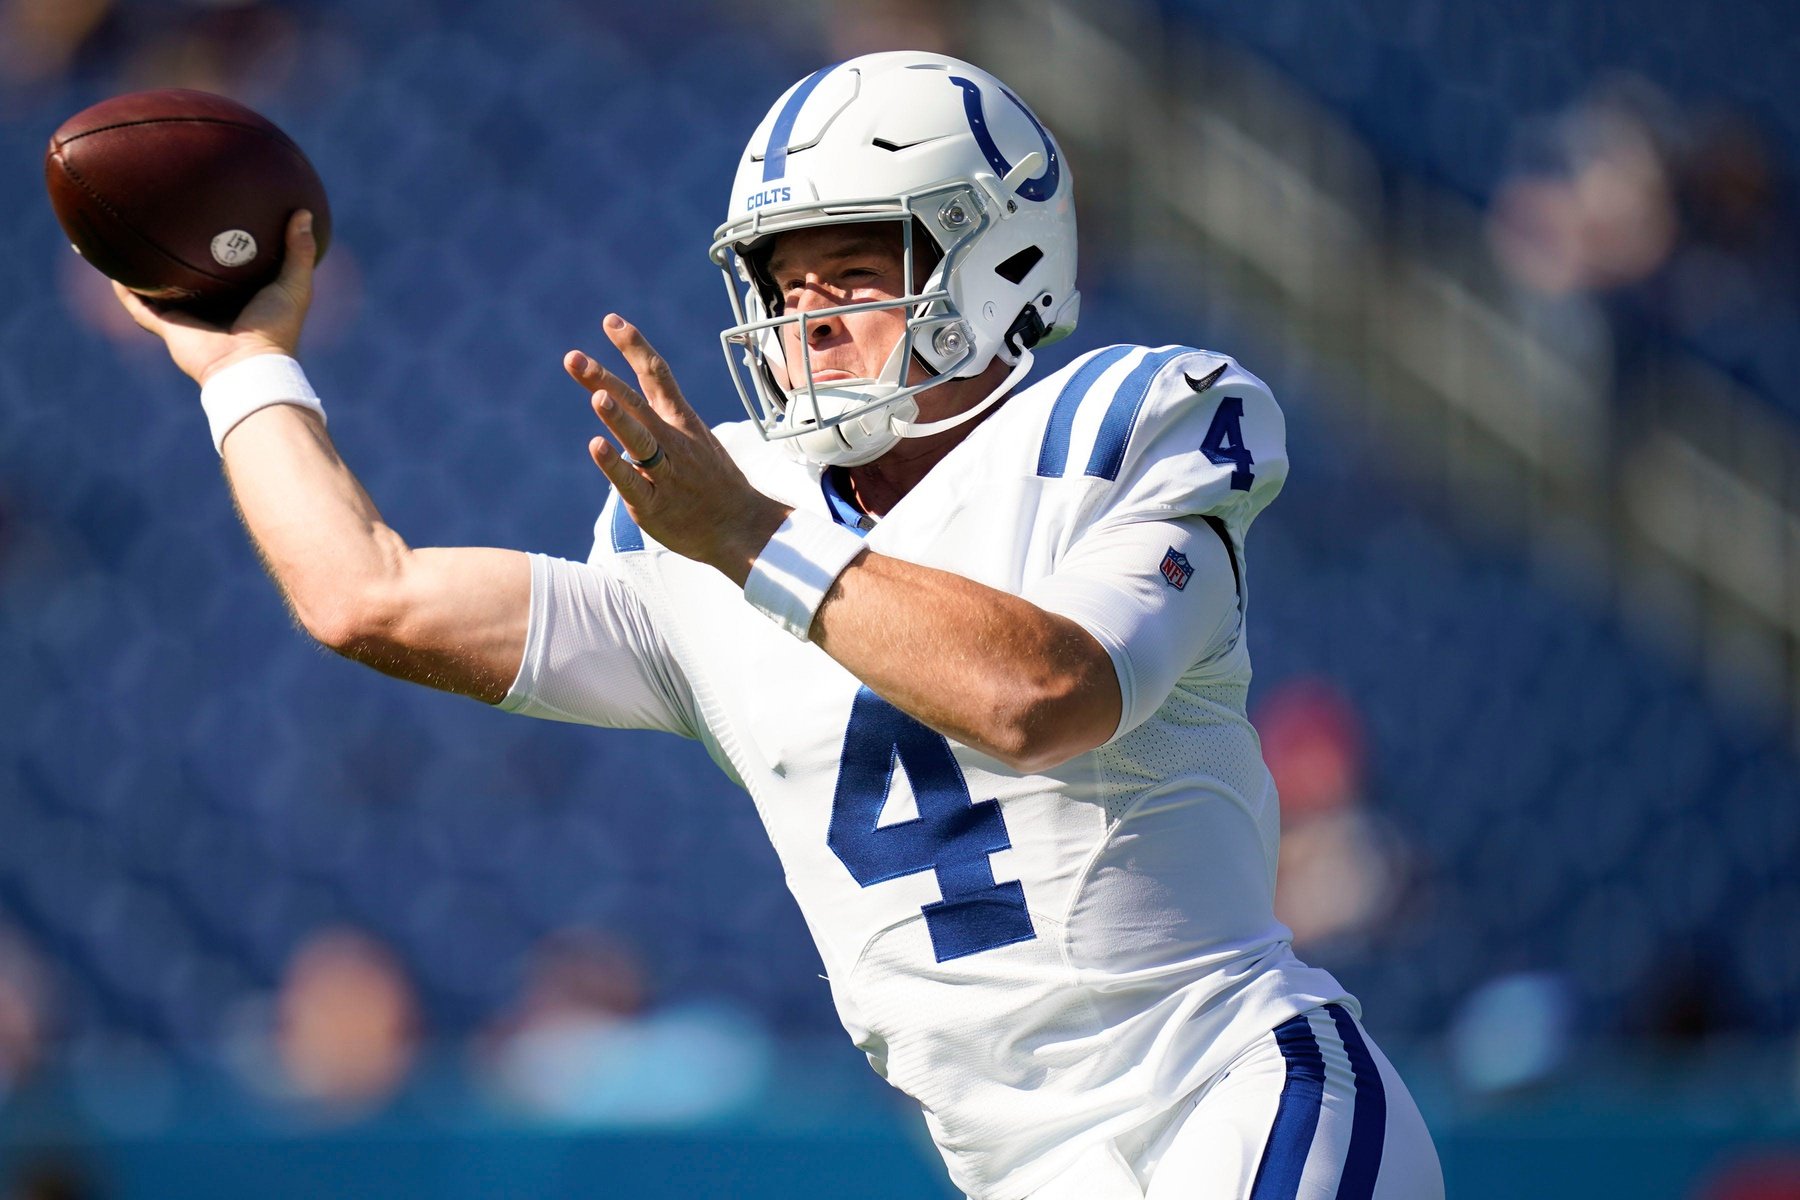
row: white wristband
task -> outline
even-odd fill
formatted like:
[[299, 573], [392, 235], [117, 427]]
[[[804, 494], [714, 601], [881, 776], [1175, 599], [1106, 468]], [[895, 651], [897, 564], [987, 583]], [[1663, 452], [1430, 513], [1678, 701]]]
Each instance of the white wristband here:
[[865, 547], [861, 536], [824, 517], [792, 511], [768, 542], [751, 568], [744, 590], [746, 600], [796, 638], [807, 641], [813, 618], [835, 580]]
[[208, 420], [215, 448], [221, 452], [224, 438], [243, 419], [263, 408], [279, 404], [290, 404], [305, 408], [325, 419], [324, 409], [299, 363], [289, 356], [264, 353], [226, 367], [211, 377], [202, 389], [201, 401]]

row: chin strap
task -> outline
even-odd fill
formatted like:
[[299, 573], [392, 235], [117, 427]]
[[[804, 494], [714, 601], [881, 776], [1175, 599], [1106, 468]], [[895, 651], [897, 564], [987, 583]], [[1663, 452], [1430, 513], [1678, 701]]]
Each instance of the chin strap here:
[[1021, 350], [1016, 364], [995, 390], [977, 404], [962, 412], [935, 422], [917, 423], [890, 417], [890, 427], [902, 438], [918, 438], [932, 435], [958, 427], [976, 418], [1004, 399], [1030, 370], [1033, 364], [1033, 356], [1030, 350]]

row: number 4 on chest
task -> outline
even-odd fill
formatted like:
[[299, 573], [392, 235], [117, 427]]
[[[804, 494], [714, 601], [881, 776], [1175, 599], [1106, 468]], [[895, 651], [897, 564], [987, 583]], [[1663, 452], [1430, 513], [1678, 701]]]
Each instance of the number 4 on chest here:
[[[1036, 937], [1020, 882], [995, 883], [990, 855], [1012, 845], [997, 800], [974, 801], [947, 740], [863, 686], [855, 697], [846, 733], [828, 833], [828, 845], [860, 886], [866, 887], [927, 870], [935, 871], [942, 899], [922, 907], [936, 959], [941, 962]], [[918, 817], [881, 826], [877, 825], [892, 788], [896, 767], [905, 771], [917, 802]]]

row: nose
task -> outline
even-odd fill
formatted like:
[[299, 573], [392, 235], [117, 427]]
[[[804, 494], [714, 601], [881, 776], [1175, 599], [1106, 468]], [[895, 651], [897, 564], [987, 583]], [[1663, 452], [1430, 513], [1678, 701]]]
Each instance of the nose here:
[[[832, 294], [831, 290], [815, 276], [808, 276], [791, 306], [791, 311], [813, 313], [834, 308], [846, 302], [846, 298]], [[838, 319], [830, 315], [809, 316], [804, 325], [806, 339], [814, 345], [820, 345], [830, 340], [841, 326]]]

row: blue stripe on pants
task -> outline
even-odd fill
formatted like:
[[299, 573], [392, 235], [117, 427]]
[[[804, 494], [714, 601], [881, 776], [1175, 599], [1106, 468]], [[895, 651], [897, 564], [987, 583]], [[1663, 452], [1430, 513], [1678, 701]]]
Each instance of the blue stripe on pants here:
[[1352, 1067], [1355, 1085], [1355, 1103], [1351, 1136], [1337, 1193], [1337, 1200], [1371, 1200], [1380, 1167], [1386, 1134], [1386, 1096], [1378, 1068], [1353, 1018], [1340, 1005], [1330, 1004], [1325, 1007], [1334, 1021]]
[[1320, 1116], [1325, 1076], [1324, 1059], [1305, 1015], [1300, 1015], [1276, 1027], [1273, 1032], [1286, 1063], [1286, 1078], [1249, 1200], [1295, 1200]]

